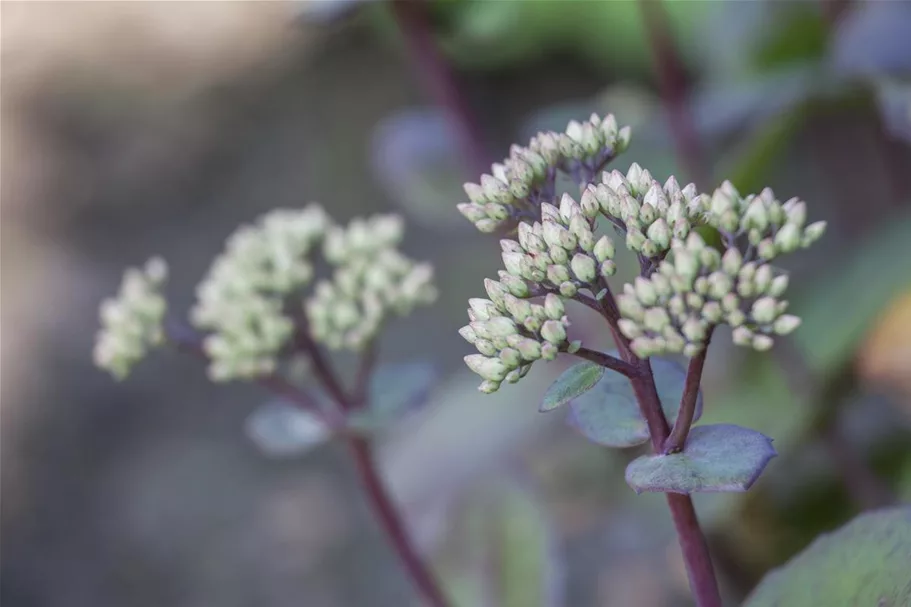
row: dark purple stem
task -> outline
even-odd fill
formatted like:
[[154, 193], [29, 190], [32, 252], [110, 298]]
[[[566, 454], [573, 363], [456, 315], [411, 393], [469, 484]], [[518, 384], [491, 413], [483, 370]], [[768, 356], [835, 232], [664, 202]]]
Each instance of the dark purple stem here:
[[708, 187], [711, 176], [706, 168], [700, 142], [687, 105], [687, 84], [686, 71], [679, 54], [662, 0], [639, 0], [639, 6], [641, 10], [652, 53], [653, 60], [659, 79], [662, 95], [667, 108], [670, 128], [678, 158], [690, 177], [701, 188]]
[[690, 359], [678, 414], [670, 434], [664, 444], [663, 453], [668, 454], [683, 451], [688, 434], [694, 419], [699, 394], [701, 379], [711, 336], [710, 331], [705, 341], [704, 349]]
[[583, 347], [572, 354], [588, 361], [614, 371], [630, 378], [637, 376], [640, 372], [639, 367], [610, 355]]
[[420, 0], [392, 0], [389, 4], [406, 42], [410, 55], [422, 77], [429, 93], [437, 105], [444, 109], [455, 128], [456, 134], [459, 138], [466, 167], [476, 174], [489, 172], [489, 159], [484, 142], [484, 138], [475, 118], [467, 104], [448, 63], [441, 54], [434, 38], [427, 14], [427, 2]]

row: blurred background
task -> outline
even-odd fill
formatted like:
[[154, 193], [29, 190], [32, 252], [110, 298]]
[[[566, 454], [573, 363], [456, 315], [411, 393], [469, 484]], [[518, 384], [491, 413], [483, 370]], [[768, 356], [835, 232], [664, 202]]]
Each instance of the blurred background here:
[[[623, 467], [638, 451], [608, 451], [588, 443], [564, 425], [560, 413], [537, 414], [540, 395], [566, 362], [542, 366], [532, 377], [485, 398], [461, 360], [470, 350], [456, 332], [465, 322], [465, 303], [499, 267], [496, 240], [479, 235], [455, 210], [462, 186], [541, 129], [563, 130], [568, 120], [611, 112], [633, 128], [633, 146], [611, 166], [625, 171], [634, 159], [663, 181], [670, 174], [709, 190], [728, 177], [744, 193], [772, 186], [781, 200], [799, 195], [830, 229], [819, 245], [786, 261], [793, 287], [792, 308], [805, 319], [792, 341], [760, 357], [716, 338], [706, 372], [704, 421], [745, 424], [773, 436], [779, 455], [748, 494], [699, 496], [697, 504], [729, 602], [736, 605], [767, 571], [862, 510], [911, 499], [911, 23], [911, 2], [836, 0], [782, 2], [437, 0], [405, 3], [315, 0], [299, 2], [2, 2], [2, 546], [0, 598], [6, 606], [221, 605], [394, 606], [416, 604], [417, 598], [363, 501], [344, 449], [330, 444], [291, 457], [271, 458], [245, 434], [247, 417], [270, 397], [253, 387], [209, 385], [200, 366], [171, 352], [152, 356], [126, 383], [116, 384], [90, 364], [99, 301], [115, 290], [124, 267], [161, 253], [172, 263], [171, 302], [178, 312], [189, 308], [195, 285], [231, 230], [270, 209], [320, 201], [338, 220], [375, 212], [402, 212], [409, 226], [405, 251], [436, 264], [442, 295], [437, 305], [393, 326], [381, 342], [384, 361], [430, 360], [440, 371], [427, 406], [384, 434], [379, 448], [384, 471], [416, 538], [459, 605], [681, 606], [690, 604], [685, 573], [662, 496], [636, 496], [623, 482]], [[610, 343], [601, 325], [584, 315], [572, 329], [601, 346]]]

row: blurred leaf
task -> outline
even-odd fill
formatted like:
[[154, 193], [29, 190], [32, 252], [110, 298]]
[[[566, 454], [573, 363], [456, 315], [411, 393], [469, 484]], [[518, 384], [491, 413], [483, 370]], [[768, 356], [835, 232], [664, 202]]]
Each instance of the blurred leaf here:
[[803, 320], [802, 326], [792, 335], [813, 370], [825, 376], [839, 372], [847, 363], [879, 314], [892, 299], [911, 285], [911, 257], [908, 253], [908, 243], [911, 238], [911, 215], [906, 214], [902, 217], [888, 219], [874, 235], [839, 258], [830, 260], [828, 271], [811, 282], [801, 291], [797, 291], [792, 299], [792, 308]]
[[829, 26], [821, 9], [816, 5], [808, 3], [788, 3], [778, 8], [779, 14], [774, 26], [765, 30], [768, 36], [759, 47], [752, 58], [753, 65], [761, 71], [798, 62], [808, 62], [818, 63], [824, 58], [828, 49], [829, 35]]
[[584, 362], [573, 365], [565, 371], [550, 385], [545, 394], [539, 410], [543, 412], [550, 411], [557, 408], [578, 397], [595, 386], [605, 373], [606, 369], [599, 365], [589, 362]]
[[[645, 443], [649, 438], [647, 424], [640, 411], [628, 377], [608, 371], [592, 389], [571, 400], [566, 422], [592, 442], [611, 447], [629, 447]], [[686, 373], [677, 362], [652, 357], [651, 363], [662, 407], [670, 423], [676, 420], [683, 391]], [[700, 392], [696, 407], [695, 420], [701, 416], [703, 399]]]
[[456, 204], [466, 197], [461, 187], [466, 180], [466, 171], [461, 161], [457, 135], [452, 124], [441, 111], [433, 109], [403, 111], [385, 119], [374, 129], [371, 153], [371, 165], [375, 176], [395, 203], [400, 204], [408, 215], [423, 224], [432, 227], [452, 226], [466, 228], [471, 226], [456, 210]]
[[467, 552], [462, 571], [448, 573], [445, 578], [456, 607], [547, 607], [560, 604], [563, 565], [559, 560], [556, 539], [549, 520], [533, 494], [514, 482], [500, 482], [470, 496], [461, 524], [461, 537]]
[[741, 193], [761, 192], [775, 163], [783, 158], [788, 146], [798, 131], [798, 128], [806, 116], [805, 112], [798, 110], [792, 110], [766, 123], [760, 128], [751, 131], [730, 155], [733, 159], [730, 166], [723, 166], [719, 174], [728, 175], [730, 180]]
[[896, 81], [885, 79], [877, 79], [874, 84], [879, 111], [886, 129], [894, 136], [911, 143], [911, 81]]
[[639, 457], [628, 465], [626, 472], [627, 483], [638, 493], [645, 491], [686, 493], [701, 492], [744, 492], [753, 484], [767, 464], [776, 454], [770, 438], [752, 429], [728, 424], [699, 426], [691, 429], [683, 452], [667, 455], [652, 455]]
[[314, 415], [284, 401], [277, 400], [261, 406], [248, 417], [246, 424], [247, 433], [256, 445], [267, 455], [273, 457], [291, 457], [301, 455], [325, 443], [331, 436], [327, 427]]
[[866, 2], [853, 5], [851, 10], [840, 20], [833, 39], [831, 51], [831, 61], [835, 70], [842, 74], [854, 76], [876, 76], [885, 75], [906, 76], [911, 74], [911, 53], [908, 48], [911, 37], [911, 4], [904, 2]]
[[373, 431], [381, 429], [393, 423], [426, 402], [431, 391], [438, 379], [438, 374], [434, 365], [426, 362], [412, 362], [381, 365], [372, 373], [368, 390], [368, 404], [365, 409], [351, 414], [348, 419], [351, 426], [361, 431]]
[[744, 607], [771, 607], [781, 605], [798, 605], [804, 607], [850, 607], [864, 605], [883, 607], [911, 605], [911, 508], [901, 507], [862, 514], [837, 531], [819, 537], [805, 550], [782, 567], [768, 574], [746, 601]]

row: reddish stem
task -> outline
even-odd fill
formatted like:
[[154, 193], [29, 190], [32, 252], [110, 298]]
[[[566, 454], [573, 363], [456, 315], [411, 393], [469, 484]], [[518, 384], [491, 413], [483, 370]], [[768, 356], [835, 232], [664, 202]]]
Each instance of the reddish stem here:
[[712, 333], [708, 333], [703, 350], [691, 358], [688, 368], [679, 410], [673, 428], [663, 446], [663, 453], [667, 454], [681, 452], [684, 448], [688, 433], [695, 417], [696, 406], [698, 399], [702, 374]]
[[478, 175], [489, 171], [489, 163], [482, 133], [457, 84], [451, 68], [442, 56], [434, 39], [427, 13], [427, 2], [420, 0], [394, 0], [389, 4], [404, 37], [410, 54], [417, 67], [434, 102], [445, 110], [451, 120], [463, 154], [466, 167]]
[[347, 442], [364, 491], [370, 503], [373, 512], [386, 533], [395, 550], [411, 578], [431, 607], [446, 607], [448, 603], [432, 573], [425, 565], [421, 557], [413, 545], [395, 504], [387, 491], [378, 470], [368, 441], [361, 437], [351, 436]]

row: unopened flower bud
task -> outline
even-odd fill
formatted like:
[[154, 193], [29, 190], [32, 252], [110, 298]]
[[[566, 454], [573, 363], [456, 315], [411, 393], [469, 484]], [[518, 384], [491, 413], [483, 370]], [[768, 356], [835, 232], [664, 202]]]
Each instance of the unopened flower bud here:
[[708, 295], [714, 299], [720, 299], [729, 292], [732, 290], [733, 282], [729, 274], [718, 271], [711, 274], [708, 278]]
[[796, 329], [801, 323], [801, 319], [798, 317], [793, 315], [783, 314], [774, 321], [773, 330], [777, 335], [787, 335]]
[[647, 230], [647, 237], [656, 244], [660, 250], [666, 249], [670, 243], [670, 231], [664, 218], [658, 218]]
[[660, 333], [664, 328], [666, 326], [670, 324], [670, 319], [666, 311], [662, 308], [657, 308], [646, 309], [643, 319], [644, 326], [651, 331]]
[[587, 218], [591, 219], [597, 216], [600, 210], [600, 205], [595, 187], [593, 185], [589, 185], [582, 194], [580, 202], [582, 213]]
[[739, 229], [740, 218], [737, 212], [733, 209], [729, 209], [718, 216], [718, 225], [723, 232], [734, 233]]
[[725, 253], [722, 258], [721, 266], [724, 272], [733, 277], [736, 276], [742, 266], [742, 256], [738, 249], [734, 248], [730, 248]]
[[773, 270], [771, 266], [767, 265], [762, 265], [757, 270], [754, 277], [753, 282], [757, 293], [765, 293], [771, 285], [773, 278]]
[[456, 206], [457, 208], [464, 217], [473, 223], [475, 223], [487, 217], [484, 206], [480, 204], [470, 203], [461, 203]]
[[511, 294], [517, 297], [527, 297], [530, 293], [526, 281], [521, 278], [506, 272], [500, 272], [499, 274], [501, 285], [502, 283]]
[[674, 239], [685, 240], [688, 236], [691, 229], [691, 225], [690, 221], [683, 217], [680, 217], [674, 221], [673, 230]]
[[657, 294], [650, 282], [650, 281], [640, 276], [635, 278], [634, 285], [636, 295], [640, 302], [645, 306], [654, 306], [657, 302]]
[[464, 361], [469, 368], [483, 378], [490, 381], [497, 382], [502, 381], [509, 370], [503, 362], [499, 358], [487, 357], [479, 354], [469, 355], [464, 357]]
[[612, 260], [608, 259], [601, 263], [599, 269], [600, 275], [605, 278], [612, 276], [616, 273], [616, 263]]
[[628, 318], [637, 322], [641, 322], [644, 317], [645, 310], [635, 297], [630, 295], [621, 295], [617, 297], [618, 309], [623, 317]]
[[543, 360], [550, 361], [555, 360], [559, 354], [559, 350], [558, 346], [553, 343], [547, 341], [541, 345], [542, 358]]
[[742, 219], [742, 227], [747, 230], [754, 229], [763, 231], [769, 226], [769, 220], [764, 201], [759, 198], [755, 198], [749, 205]]
[[545, 298], [544, 307], [547, 317], [553, 320], [558, 320], [564, 316], [565, 312], [564, 305], [560, 297], [553, 293], [548, 293]]
[[753, 332], [745, 327], [741, 326], [734, 329], [732, 333], [732, 340], [735, 345], [744, 346], [748, 346], [752, 345], [753, 337]]
[[575, 283], [569, 281], [565, 281], [559, 284], [559, 290], [561, 294], [565, 297], [573, 297], [578, 293], [578, 288]]
[[485, 279], [484, 282], [485, 289], [491, 301], [498, 307], [502, 307], [503, 297], [509, 293], [506, 287], [502, 283], [489, 279]]
[[804, 227], [807, 215], [806, 203], [795, 198], [794, 198], [785, 203], [784, 208], [786, 212], [787, 223], [795, 225], [796, 228], [800, 229]]
[[700, 342], [705, 338], [706, 330], [706, 323], [694, 317], [689, 319], [682, 325], [682, 331], [685, 337], [691, 342]]
[[760, 258], [767, 261], [774, 259], [777, 255], [778, 251], [774, 241], [770, 238], [762, 239], [757, 246], [757, 252]]
[[631, 138], [631, 127], [625, 126], [619, 130], [615, 146], [616, 153], [623, 153], [628, 148]]
[[789, 277], [786, 275], [779, 275], [772, 280], [767, 290], [768, 294], [773, 297], [779, 297], [786, 291], [789, 281]]
[[491, 357], [497, 355], [497, 349], [493, 342], [489, 340], [485, 339], [478, 339], [474, 344], [479, 353], [486, 356]]
[[540, 331], [543, 339], [553, 344], [562, 344], [566, 339], [566, 333], [564, 325], [560, 322], [556, 320], [548, 320], [543, 323]]
[[500, 388], [501, 382], [486, 380], [479, 385], [478, 390], [483, 393], [487, 394], [491, 394], [495, 392]]
[[779, 251], [783, 253], [789, 253], [795, 251], [801, 245], [801, 237], [799, 228], [794, 224], [789, 222], [783, 225], [779, 230], [775, 236], [774, 242]]
[[509, 274], [515, 276], [523, 276], [523, 262], [525, 258], [525, 254], [514, 252], [504, 252], [502, 255], [504, 266]]
[[571, 264], [572, 270], [577, 279], [584, 283], [591, 283], [596, 279], [597, 273], [595, 262], [590, 256], [578, 252], [572, 259]]
[[723, 311], [721, 305], [716, 302], [707, 302], [702, 309], [702, 318], [712, 324], [717, 324], [723, 317]]
[[469, 326], [465, 326], [459, 329], [459, 333], [468, 343], [474, 344], [478, 339], [478, 338], [474, 330]]
[[538, 341], [529, 338], [525, 338], [515, 347], [524, 360], [529, 361], [538, 360], [541, 356], [541, 345]]
[[757, 299], [753, 304], [751, 310], [751, 315], [756, 322], [762, 324], [767, 324], [772, 322], [776, 316], [776, 309], [777, 303], [775, 299], [767, 296]]
[[753, 348], [757, 351], [761, 352], [769, 350], [773, 345], [773, 339], [767, 335], [760, 334], [754, 336], [751, 344]]
[[630, 319], [622, 318], [618, 322], [618, 327], [623, 335], [630, 339], [634, 339], [642, 335], [642, 331], [639, 325]]
[[512, 348], [506, 348], [500, 351], [499, 356], [500, 360], [511, 370], [517, 369], [522, 363], [522, 358], [519, 352]]
[[819, 221], [811, 224], [805, 228], [801, 244], [804, 248], [808, 247], [817, 241], [824, 234], [826, 227], [826, 221]]

